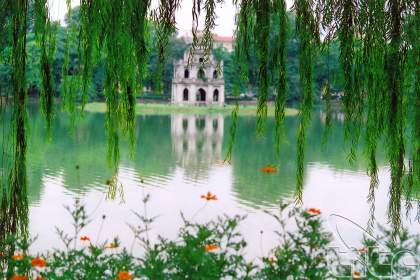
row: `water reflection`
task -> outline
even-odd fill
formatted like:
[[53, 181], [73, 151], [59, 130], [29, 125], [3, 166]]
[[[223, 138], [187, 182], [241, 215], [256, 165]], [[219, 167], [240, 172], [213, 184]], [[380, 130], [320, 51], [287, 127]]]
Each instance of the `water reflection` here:
[[209, 168], [211, 164], [220, 161], [222, 158], [222, 150], [224, 131], [224, 117], [221, 115], [209, 115], [205, 116], [197, 115], [188, 115], [178, 114], [171, 116], [171, 133], [172, 145], [178, 162], [183, 168], [190, 169], [201, 169]]
[[[120, 168], [133, 168], [137, 183], [144, 179], [154, 186], [159, 187], [170, 180], [179, 168], [187, 179], [197, 183], [205, 179], [222, 160], [227, 148], [227, 140], [224, 136], [231, 124], [230, 118], [219, 115], [200, 116], [183, 114], [168, 116], [140, 116], [137, 121], [136, 152], [133, 161], [129, 157], [129, 149], [127, 141], [122, 141], [120, 148], [121, 160]], [[44, 177], [62, 177], [65, 188], [72, 193], [84, 193], [92, 189], [107, 189], [106, 181], [111, 179], [114, 174], [108, 167], [106, 160], [107, 150], [106, 136], [104, 130], [104, 116], [100, 114], [89, 114], [81, 121], [73, 136], [68, 133], [69, 121], [64, 117], [57, 117], [52, 127], [53, 140], [49, 143], [45, 142], [43, 120], [35, 111], [30, 118], [31, 134], [29, 145], [28, 166], [29, 198], [33, 203], [40, 199]], [[285, 134], [287, 138], [279, 153], [278, 174], [264, 174], [259, 169], [268, 164], [277, 163], [278, 159], [274, 152], [274, 120], [269, 118], [267, 136], [262, 138], [255, 135], [256, 123], [254, 117], [240, 117], [238, 125], [237, 136], [232, 157], [232, 179], [232, 190], [239, 199], [257, 207], [268, 203], [273, 205], [279, 197], [293, 193], [296, 185], [296, 135], [298, 118], [285, 118]], [[314, 119], [307, 130], [307, 147], [304, 164], [321, 163], [337, 170], [351, 170], [365, 172], [367, 165], [362, 159], [353, 165], [348, 164], [344, 147], [342, 124], [335, 121], [331, 131], [329, 145], [321, 150], [323, 124], [321, 119]], [[378, 153], [378, 166], [384, 166], [384, 154]], [[220, 182], [225, 185], [231, 182]]]
[[[251, 216], [244, 226], [244, 232], [251, 239], [259, 237], [259, 230], [269, 231], [275, 228], [275, 222], [266, 217], [260, 209], [275, 208], [278, 198], [293, 198], [296, 186], [296, 149], [298, 118], [286, 117], [284, 124], [284, 134], [286, 138], [277, 156], [275, 152], [274, 133], [274, 119], [267, 119], [267, 136], [256, 137], [256, 117], [242, 117], [238, 119], [237, 133], [231, 164], [220, 164], [228, 148], [228, 135], [232, 118], [216, 114], [208, 115], [187, 115], [179, 114], [164, 116], [143, 115], [137, 118], [135, 151], [134, 159], [130, 158], [130, 142], [122, 138], [120, 149], [121, 160], [117, 172], [118, 182], [124, 187], [118, 189], [114, 198], [124, 197], [125, 204], [121, 204], [121, 199], [111, 200], [105, 196], [110, 191], [107, 181], [113, 179], [114, 171], [107, 166], [107, 138], [104, 130], [105, 118], [104, 114], [88, 114], [81, 120], [73, 134], [68, 133], [72, 123], [66, 116], [58, 114], [52, 125], [52, 142], [45, 141], [45, 127], [43, 117], [36, 110], [29, 112], [28, 120], [30, 131], [27, 167], [31, 231], [41, 237], [39, 248], [50, 247], [51, 239], [55, 239], [54, 226], [62, 223], [65, 212], [61, 210], [63, 204], [71, 205], [71, 200], [77, 197], [85, 201], [93, 214], [106, 214], [111, 224], [104, 231], [104, 236], [119, 236], [129, 239], [125, 225], [132, 209], [138, 209], [144, 190], [152, 195], [151, 211], [160, 217], [156, 232], [175, 233], [180, 222], [179, 211], [192, 214], [202, 207], [201, 194], [211, 190], [221, 199], [199, 217], [200, 221], [224, 213], [233, 214], [246, 213]], [[324, 125], [321, 113], [315, 113], [312, 121], [307, 126], [303, 181], [303, 204], [322, 208], [325, 213], [344, 213], [364, 226], [368, 221], [370, 205], [366, 202], [369, 188], [369, 178], [366, 174], [368, 164], [362, 157], [351, 166], [346, 159], [347, 151], [345, 146], [342, 120], [333, 118], [329, 138], [329, 144], [321, 148]], [[383, 150], [378, 150], [377, 162], [380, 172], [380, 184], [375, 202], [378, 220], [386, 223], [386, 206], [389, 178]], [[278, 165], [278, 172], [274, 174], [261, 173], [260, 168], [268, 164]], [[44, 216], [51, 212], [55, 213], [46, 221]], [[261, 252], [256, 244], [250, 251]], [[360, 155], [364, 149], [362, 144], [359, 148]], [[267, 243], [275, 240], [267, 237]], [[355, 212], [354, 208], [363, 209]]]
[[[331, 116], [330, 116], [332, 120], [337, 121], [341, 123], [343, 123], [345, 119], [345, 115], [344, 112], [335, 110], [332, 110], [331, 112]], [[323, 111], [325, 110], [320, 110], [319, 112], [319, 116], [321, 123], [325, 124], [327, 119], [327, 112]]]

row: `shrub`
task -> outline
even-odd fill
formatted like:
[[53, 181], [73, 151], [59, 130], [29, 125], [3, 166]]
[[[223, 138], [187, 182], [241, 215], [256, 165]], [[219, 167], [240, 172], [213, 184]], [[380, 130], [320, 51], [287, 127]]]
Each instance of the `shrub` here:
[[[149, 239], [148, 232], [153, 219], [136, 213], [141, 223], [131, 227], [135, 238], [144, 248], [144, 254], [140, 257], [136, 257], [124, 248], [120, 248], [119, 240], [115, 237], [111, 243], [96, 244], [92, 243], [89, 236], [80, 236], [81, 231], [89, 222], [84, 206], [77, 201], [73, 208], [67, 208], [72, 217], [75, 232], [70, 236], [57, 228], [58, 237], [63, 241], [65, 249], [52, 251], [41, 255], [31, 256], [27, 254], [30, 244], [36, 240], [22, 237], [9, 236], [0, 243], [0, 262], [1, 266], [0, 275], [1, 279], [24, 280], [32, 279], [39, 280], [47, 279], [56, 280], [104, 279], [110, 280], [147, 279], [153, 280], [168, 279], [174, 280], [181, 279], [203, 280], [224, 279], [312, 279], [414, 279], [419, 267], [420, 240], [418, 236], [410, 236], [406, 230], [396, 235], [381, 227], [381, 236], [375, 237], [367, 234], [363, 242], [363, 247], [355, 250], [349, 266], [343, 266], [336, 249], [331, 246], [332, 236], [323, 228], [320, 210], [315, 208], [303, 209], [287, 203], [280, 203], [279, 214], [268, 213], [279, 222], [279, 230], [276, 232], [279, 238], [279, 245], [272, 249], [269, 255], [262, 258], [262, 263], [252, 263], [245, 260], [244, 253], [247, 244], [237, 229], [238, 224], [246, 217], [240, 216], [229, 217], [224, 216], [204, 224], [194, 223], [184, 218], [176, 240], [169, 240], [160, 236], [153, 242]], [[202, 197], [207, 203], [218, 198], [214, 194], [209, 193]], [[407, 256], [411, 257], [412, 265], [406, 265]], [[290, 231], [286, 226], [294, 225], [297, 230]], [[146, 205], [149, 198], [147, 195], [143, 201]]]

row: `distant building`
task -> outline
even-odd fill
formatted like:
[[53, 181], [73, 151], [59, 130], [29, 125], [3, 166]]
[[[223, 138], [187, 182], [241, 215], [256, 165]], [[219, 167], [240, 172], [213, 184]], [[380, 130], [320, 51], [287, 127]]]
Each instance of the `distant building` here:
[[230, 36], [221, 36], [214, 34], [216, 35], [213, 35], [214, 48], [221, 47], [225, 48], [228, 52], [232, 52], [234, 47], [234, 38]]
[[188, 65], [189, 51], [188, 49], [184, 54], [183, 59], [174, 61], [174, 76], [172, 81], [171, 102], [177, 104], [206, 104], [223, 105], [225, 100], [223, 69], [223, 61], [216, 62], [212, 54], [209, 57], [208, 61], [204, 63], [204, 50], [196, 49], [191, 60], [190, 65]]
[[[230, 36], [222, 36], [215, 34], [213, 34], [213, 44], [214, 48], [223, 47], [226, 51], [231, 52], [233, 51], [234, 47], [234, 37]], [[191, 44], [193, 40], [192, 35], [190, 31], [189, 31], [179, 34], [179, 38], [188, 44]], [[198, 31], [198, 37], [202, 36], [202, 31]]]

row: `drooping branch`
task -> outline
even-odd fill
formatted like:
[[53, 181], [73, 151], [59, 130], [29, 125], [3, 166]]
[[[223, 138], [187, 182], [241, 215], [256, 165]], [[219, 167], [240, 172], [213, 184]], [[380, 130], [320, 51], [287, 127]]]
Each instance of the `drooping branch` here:
[[401, 207], [402, 181], [404, 173], [404, 156], [405, 152], [404, 139], [404, 116], [402, 88], [403, 84], [403, 70], [404, 68], [402, 64], [404, 60], [401, 51], [402, 17], [401, 0], [389, 0], [387, 10], [390, 26], [388, 35], [390, 41], [386, 61], [386, 70], [388, 82], [387, 135], [387, 153], [391, 168], [390, 204], [389, 202], [388, 212], [391, 223], [393, 224], [395, 233], [399, 230], [401, 223], [400, 215]]
[[155, 77], [156, 84], [156, 88], [158, 92], [163, 92], [162, 74], [164, 66], [165, 56], [165, 49], [168, 44], [170, 36], [175, 32], [176, 28], [176, 22], [175, 15], [176, 11], [180, 6], [180, 0], [160, 0], [158, 8], [152, 14], [157, 26], [156, 27], [157, 46], [158, 54], [158, 64], [157, 71]]
[[13, 20], [13, 30], [12, 71], [12, 79], [14, 95], [14, 105], [13, 120], [14, 156], [9, 181], [10, 188], [9, 191], [8, 218], [11, 219], [10, 228], [5, 231], [14, 234], [18, 233], [27, 235], [28, 215], [26, 165], [26, 158], [27, 144], [25, 131], [26, 109], [26, 78], [25, 74], [26, 68], [26, 36], [27, 24], [28, 0], [18, 0], [12, 2]]
[[62, 102], [62, 110], [70, 114], [71, 122], [72, 126], [76, 125], [75, 124], [76, 111], [77, 101], [77, 82], [79, 78], [74, 68], [70, 69], [70, 47], [75, 45], [76, 29], [76, 23], [72, 18], [72, 11], [71, 0], [66, 0], [68, 25], [66, 29], [66, 38], [63, 55], [62, 76], [61, 84]]
[[277, 152], [279, 153], [280, 145], [280, 128], [284, 121], [285, 114], [286, 100], [287, 81], [286, 74], [286, 47], [287, 39], [288, 23], [286, 7], [286, 2], [283, 0], [278, 0], [274, 2], [274, 9], [279, 19], [278, 28], [278, 46], [276, 51], [277, 57], [275, 65], [277, 69], [277, 79], [276, 92], [275, 103], [276, 139]]
[[131, 0], [127, 2], [128, 16], [131, 21], [131, 34], [135, 50], [137, 62], [138, 80], [138, 87], [142, 89], [142, 83], [145, 73], [146, 66], [147, 60], [149, 53], [148, 47], [149, 39], [148, 24], [148, 20], [147, 16], [150, 5], [150, 0], [142, 1]]
[[230, 128], [228, 149], [226, 154], [225, 161], [231, 162], [234, 144], [236, 139], [236, 135], [238, 123], [239, 104], [237, 100], [238, 100], [240, 94], [242, 83], [248, 83], [248, 61], [250, 54], [250, 47], [252, 43], [253, 37], [252, 35], [255, 27], [255, 13], [253, 9], [253, 5], [252, 0], [243, 0], [241, 1], [237, 0], [233, 3], [241, 9], [236, 16], [236, 20], [237, 26], [236, 25], [235, 35], [234, 64], [238, 74], [236, 79], [234, 80], [233, 93], [236, 99], [235, 106], [231, 113], [232, 123]]
[[106, 1], [98, 0], [80, 0], [80, 17], [79, 46], [80, 59], [79, 70], [82, 75], [82, 100], [81, 104], [82, 106], [82, 111], [88, 100], [88, 93], [91, 83], [94, 60], [94, 55], [99, 45], [99, 38], [102, 26], [102, 17], [101, 13], [104, 9], [102, 5], [106, 5]]
[[383, 129], [383, 114], [381, 109], [384, 105], [384, 100], [383, 95], [385, 91], [385, 75], [384, 71], [385, 55], [386, 50], [384, 29], [385, 23], [385, 15], [384, 11], [385, 1], [364, 0], [362, 3], [360, 19], [361, 30], [364, 35], [363, 40], [363, 49], [364, 73], [366, 76], [364, 86], [366, 89], [368, 106], [366, 130], [366, 152], [368, 163], [368, 174], [371, 178], [368, 199], [371, 204], [371, 213], [370, 226], [372, 227], [374, 223], [375, 197], [375, 190], [379, 182], [378, 177], [378, 166], [376, 160], [377, 143]]
[[315, 49], [319, 40], [319, 34], [318, 25], [315, 19], [312, 9], [312, 2], [309, 0], [296, 0], [294, 4], [294, 8], [296, 11], [296, 29], [299, 40], [299, 62], [300, 84], [301, 91], [303, 95], [300, 116], [300, 121], [298, 133], [297, 154], [297, 182], [296, 195], [297, 201], [302, 202], [303, 179], [304, 171], [304, 153], [306, 138], [306, 129], [311, 117], [311, 113], [313, 100], [312, 75], [313, 61], [315, 54]]
[[52, 69], [55, 47], [55, 36], [56, 32], [49, 18], [48, 6], [47, 5], [47, 0], [35, 0], [34, 6], [35, 14], [35, 31], [37, 42], [41, 52], [40, 65], [40, 73], [42, 78], [41, 97], [41, 108], [44, 115], [45, 115], [48, 133], [50, 131], [53, 112], [54, 98], [54, 91]]
[[269, 0], [255, 0], [254, 4], [254, 8], [256, 11], [256, 25], [258, 28], [254, 30], [255, 34], [256, 48], [256, 52], [258, 60], [258, 78], [259, 82], [258, 86], [259, 90], [257, 116], [258, 117], [257, 124], [257, 133], [263, 134], [267, 115], [267, 104], [269, 92], [268, 65], [268, 57], [269, 59], [268, 49], [270, 26], [270, 18], [271, 4]]

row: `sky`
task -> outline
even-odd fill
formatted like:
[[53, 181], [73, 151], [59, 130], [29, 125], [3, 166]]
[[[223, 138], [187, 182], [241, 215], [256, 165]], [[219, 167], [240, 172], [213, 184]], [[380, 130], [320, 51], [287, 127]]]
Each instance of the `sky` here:
[[[227, 0], [222, 4], [218, 4], [216, 10], [217, 18], [215, 31], [213, 32], [221, 36], [232, 36], [235, 29], [235, 22], [234, 20], [236, 11], [236, 7], [232, 4], [232, 0]], [[192, 23], [192, 12], [191, 14], [193, 0], [183, 0], [180, 8], [176, 14], [177, 26], [180, 35], [184, 34], [191, 31]], [[53, 20], [58, 20], [63, 21], [64, 18], [67, 11], [66, 4], [66, 0], [48, 0], [50, 9], [50, 13]], [[80, 0], [72, 0], [72, 7], [79, 5]], [[203, 20], [205, 13], [201, 14], [200, 29], [202, 29]], [[152, 8], [157, 6], [158, 0], [152, 0]], [[288, 7], [290, 8], [293, 0], [287, 0]]]

